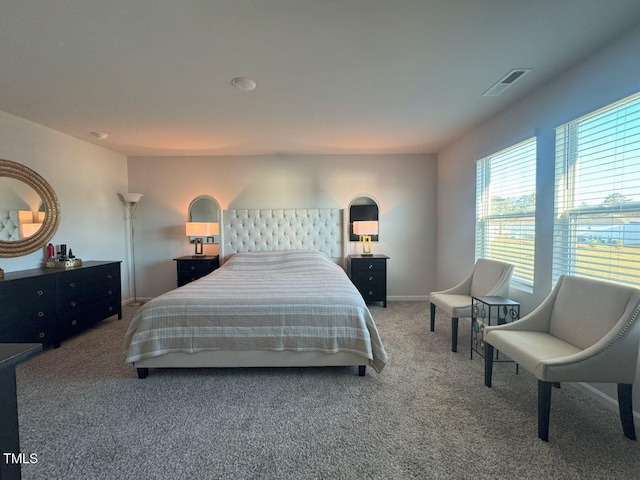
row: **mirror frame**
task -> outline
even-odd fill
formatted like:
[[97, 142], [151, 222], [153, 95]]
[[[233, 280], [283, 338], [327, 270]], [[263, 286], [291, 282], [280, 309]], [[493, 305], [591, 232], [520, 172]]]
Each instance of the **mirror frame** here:
[[48, 182], [35, 171], [19, 163], [7, 160], [0, 159], [0, 177], [7, 177], [19, 180], [32, 188], [40, 197], [45, 209], [45, 219], [39, 230], [31, 236], [17, 241], [0, 241], [0, 257], [4, 258], [21, 256], [26, 255], [44, 247], [54, 235], [59, 225], [61, 214], [59, 202], [55, 192]]

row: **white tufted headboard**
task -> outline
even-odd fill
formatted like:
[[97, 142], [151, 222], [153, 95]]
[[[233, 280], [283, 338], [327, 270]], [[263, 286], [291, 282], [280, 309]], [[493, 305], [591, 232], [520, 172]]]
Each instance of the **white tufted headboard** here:
[[18, 210], [8, 211], [2, 210], [0, 213], [0, 241], [15, 241], [21, 239], [21, 225], [25, 223], [33, 223], [33, 215], [31, 211], [25, 210]]
[[345, 229], [343, 209], [270, 209], [224, 210], [222, 214], [222, 234], [220, 255], [223, 262], [235, 253], [242, 252], [291, 250], [299, 249], [320, 251], [342, 266], [345, 255]]

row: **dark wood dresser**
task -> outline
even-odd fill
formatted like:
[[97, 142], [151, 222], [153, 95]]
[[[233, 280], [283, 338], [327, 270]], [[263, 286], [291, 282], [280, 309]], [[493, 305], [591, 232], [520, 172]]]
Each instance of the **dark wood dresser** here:
[[176, 258], [175, 259], [177, 267], [177, 286], [180, 287], [189, 283], [210, 273], [219, 268], [219, 256], [203, 256], [187, 256]]
[[81, 266], [67, 269], [56, 269], [42, 268], [6, 273], [4, 279], [0, 279], [0, 304], [2, 308], [0, 315], [0, 343], [40, 343], [47, 345], [59, 346], [61, 341], [81, 331], [99, 321], [114, 315], [122, 319], [120, 262], [88, 261]]
[[375, 254], [370, 256], [356, 255], [348, 255], [348, 268], [351, 280], [360, 292], [366, 302], [382, 302], [385, 309], [387, 305], [387, 261], [389, 257], [385, 255]]

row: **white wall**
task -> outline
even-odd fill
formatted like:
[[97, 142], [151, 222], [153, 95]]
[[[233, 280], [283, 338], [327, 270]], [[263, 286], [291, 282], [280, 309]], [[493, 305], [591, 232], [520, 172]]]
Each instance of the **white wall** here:
[[[123, 206], [115, 192], [127, 191], [127, 158], [122, 155], [23, 119], [0, 112], [0, 158], [20, 163], [39, 173], [55, 190], [61, 207], [61, 219], [59, 227], [51, 242], [55, 245], [66, 243], [76, 256], [84, 260], [107, 260], [124, 261], [127, 255], [125, 214]], [[13, 258], [0, 258], [0, 268], [8, 272], [41, 267], [44, 260], [44, 249], [25, 256]], [[123, 263], [123, 299], [128, 298], [127, 265]]]
[[[130, 191], [143, 194], [136, 215], [137, 292], [140, 298], [154, 297], [176, 286], [175, 257], [193, 254], [193, 246], [189, 244], [184, 232], [190, 202], [197, 196], [209, 195], [215, 198], [223, 208], [347, 208], [352, 198], [365, 194], [373, 196], [380, 204], [380, 242], [372, 244], [374, 253], [383, 253], [391, 257], [388, 263], [388, 295], [396, 298], [423, 297], [435, 288], [436, 224], [436, 158], [432, 155], [338, 155], [330, 156], [184, 157], [134, 157], [129, 159], [129, 177]], [[205, 245], [205, 253], [217, 254], [217, 245]], [[362, 246], [354, 241], [348, 248], [356, 254]]]
[[[573, 119], [605, 106], [640, 91], [640, 65], [638, 54], [640, 50], [640, 27], [594, 56], [571, 69], [536, 93], [492, 119], [485, 122], [438, 154], [438, 241], [437, 283], [439, 288], [448, 287], [462, 279], [472, 268], [474, 261], [475, 171], [475, 160], [492, 151], [538, 133], [538, 146], [535, 281], [533, 293], [512, 290], [511, 296], [522, 303], [524, 314], [532, 310], [551, 290], [554, 167], [554, 128]], [[636, 410], [640, 404], [640, 388], [634, 394]], [[635, 384], [640, 384], [640, 370]], [[612, 396], [613, 389], [605, 388]]]

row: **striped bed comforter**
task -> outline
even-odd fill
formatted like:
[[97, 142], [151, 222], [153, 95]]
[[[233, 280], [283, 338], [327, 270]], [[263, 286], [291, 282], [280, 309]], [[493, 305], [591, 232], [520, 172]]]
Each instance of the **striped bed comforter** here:
[[220, 268], [207, 276], [158, 297], [143, 305], [132, 320], [125, 335], [126, 363], [174, 352], [192, 353], [207, 350], [225, 349], [291, 351], [351, 352], [363, 356], [363, 364], [371, 365], [378, 373], [384, 368], [387, 356], [370, 312], [359, 293], [342, 269], [321, 253], [312, 251], [285, 251], [281, 252], [237, 253]]

